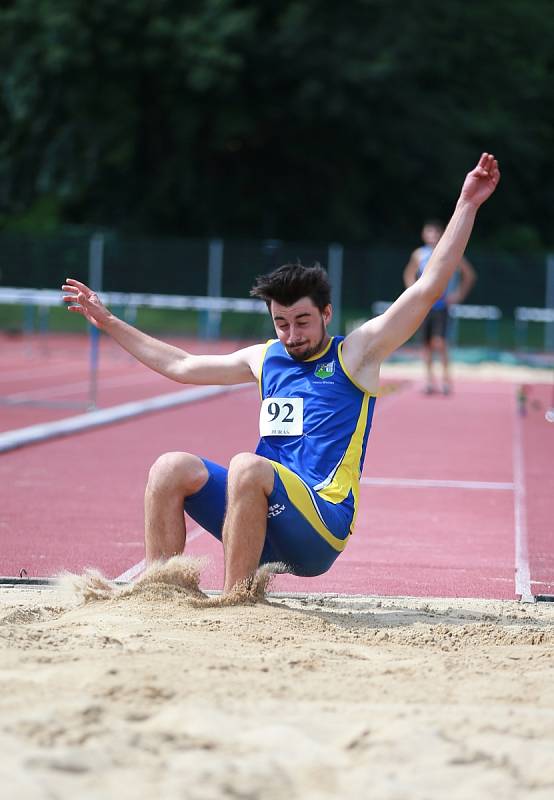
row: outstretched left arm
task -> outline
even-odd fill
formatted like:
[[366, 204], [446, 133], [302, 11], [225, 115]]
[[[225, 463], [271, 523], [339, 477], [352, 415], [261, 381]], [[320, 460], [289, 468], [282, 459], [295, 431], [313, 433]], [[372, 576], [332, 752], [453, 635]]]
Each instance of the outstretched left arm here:
[[351, 333], [344, 342], [343, 355], [347, 366], [354, 375], [364, 368], [364, 363], [380, 364], [383, 360], [412, 336], [418, 328], [434, 303], [446, 290], [449, 281], [461, 261], [473, 227], [478, 208], [494, 191], [500, 179], [500, 174], [497, 161], [493, 155], [483, 153], [476, 167], [466, 176], [455, 210], [420, 279], [404, 291], [400, 296], [383, 314], [368, 321]]

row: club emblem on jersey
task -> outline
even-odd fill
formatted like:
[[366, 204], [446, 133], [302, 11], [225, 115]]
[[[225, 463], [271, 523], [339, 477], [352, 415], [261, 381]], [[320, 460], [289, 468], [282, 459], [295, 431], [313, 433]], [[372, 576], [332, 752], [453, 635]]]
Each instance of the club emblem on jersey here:
[[315, 369], [314, 373], [316, 377], [323, 379], [329, 378], [334, 374], [335, 370], [335, 360], [327, 363], [321, 364]]

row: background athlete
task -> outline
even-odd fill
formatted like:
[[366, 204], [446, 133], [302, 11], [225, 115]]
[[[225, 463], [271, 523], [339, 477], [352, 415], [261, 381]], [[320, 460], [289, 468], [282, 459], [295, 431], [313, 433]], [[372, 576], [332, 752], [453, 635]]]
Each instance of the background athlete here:
[[493, 193], [501, 176], [494, 156], [484, 153], [464, 181], [455, 211], [421, 278], [398, 298], [385, 313], [366, 322], [346, 337], [330, 337], [327, 331], [332, 315], [329, 286], [323, 269], [288, 264], [258, 279], [251, 293], [266, 300], [278, 340], [248, 347], [227, 355], [194, 355], [144, 334], [111, 314], [87, 286], [71, 278], [62, 288], [70, 311], [80, 313], [148, 367], [174, 380], [194, 384], [229, 384], [259, 382], [261, 394], [260, 439], [256, 453], [240, 453], [232, 458], [228, 470], [193, 454], [181, 452], [164, 453], [152, 466], [145, 494], [145, 544], [147, 562], [183, 552], [186, 536], [183, 508], [204, 527], [223, 541], [225, 569], [224, 592], [228, 592], [239, 582], [249, 578], [260, 564], [280, 559], [297, 575], [317, 575], [328, 569], [345, 545], [354, 525], [361, 471], [383, 360], [414, 334], [436, 300], [443, 294], [465, 250], [479, 206]]
[[[456, 271], [458, 282], [453, 290], [448, 286], [431, 308], [422, 325], [426, 374], [425, 392], [430, 395], [436, 390], [433, 373], [433, 361], [434, 353], [438, 354], [442, 367], [442, 393], [449, 394], [451, 390], [451, 381], [449, 372], [448, 333], [449, 305], [463, 302], [476, 280], [475, 270], [466, 258], [462, 257]], [[429, 262], [432, 254], [444, 231], [444, 227], [439, 220], [430, 220], [424, 223], [421, 234], [423, 245], [412, 252], [410, 259], [404, 270], [403, 277], [405, 286], [410, 287], [420, 278]]]

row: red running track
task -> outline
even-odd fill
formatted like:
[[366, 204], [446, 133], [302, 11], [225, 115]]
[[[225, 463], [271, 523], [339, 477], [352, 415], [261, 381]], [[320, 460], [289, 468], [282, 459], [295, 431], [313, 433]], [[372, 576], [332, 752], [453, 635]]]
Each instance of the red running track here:
[[[90, 398], [89, 355], [89, 341], [86, 335], [79, 336], [50, 333], [32, 336], [8, 336], [0, 334], [0, 432], [59, 419], [86, 411]], [[101, 409], [134, 400], [140, 400], [175, 391], [183, 387], [145, 368], [107, 337], [102, 336], [101, 340], [96, 402]], [[173, 342], [194, 352], [222, 352], [222, 343], [177, 339]], [[242, 346], [244, 342], [225, 342], [227, 352]]]
[[[327, 575], [309, 579], [279, 575], [274, 590], [384, 595], [509, 598], [518, 596], [515, 568], [534, 594], [554, 594], [554, 574], [552, 465], [554, 427], [543, 419], [549, 387], [534, 385], [526, 416], [517, 416], [513, 383], [459, 382], [452, 397], [423, 396], [416, 385], [407, 383], [378, 401], [365, 465], [357, 528], [348, 546]], [[149, 466], [162, 451], [191, 450], [226, 465], [233, 454], [256, 446], [258, 399], [255, 387], [242, 391], [3, 454], [0, 458], [0, 574], [17, 575], [23, 567], [30, 576], [50, 576], [64, 569], [78, 572], [91, 565], [113, 578], [125, 573], [142, 559], [142, 494]], [[220, 544], [194, 526], [187, 553], [210, 557], [202, 578], [205, 589], [222, 587], [222, 556]], [[109, 388], [122, 401], [140, 386], [141, 396], [178, 388], [125, 358], [119, 362], [119, 377], [142, 374], [145, 382]], [[9, 428], [30, 422], [17, 422], [14, 408]]]

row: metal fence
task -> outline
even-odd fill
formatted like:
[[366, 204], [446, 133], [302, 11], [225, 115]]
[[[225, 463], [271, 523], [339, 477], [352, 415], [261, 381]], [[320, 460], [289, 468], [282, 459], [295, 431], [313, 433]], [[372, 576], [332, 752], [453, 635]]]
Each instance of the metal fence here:
[[[12, 286], [56, 289], [69, 276], [91, 281], [91, 264], [100, 257], [102, 275], [100, 287], [109, 292], [165, 294], [246, 298], [256, 276], [286, 262], [299, 260], [306, 265], [317, 261], [327, 268], [334, 286], [335, 330], [344, 329], [349, 318], [367, 316], [375, 302], [396, 297], [403, 290], [402, 273], [410, 254], [409, 249], [397, 247], [347, 246], [318, 242], [286, 242], [278, 240], [232, 240], [127, 238], [110, 233], [94, 234], [70, 231], [56, 236], [12, 234], [0, 234], [0, 286]], [[474, 250], [470, 248], [467, 255], [477, 270], [478, 280], [468, 299], [472, 305], [493, 305], [500, 308], [505, 318], [513, 319], [516, 307], [546, 308], [554, 306], [554, 298], [546, 295], [554, 284], [554, 262], [544, 254], [520, 254]]]

